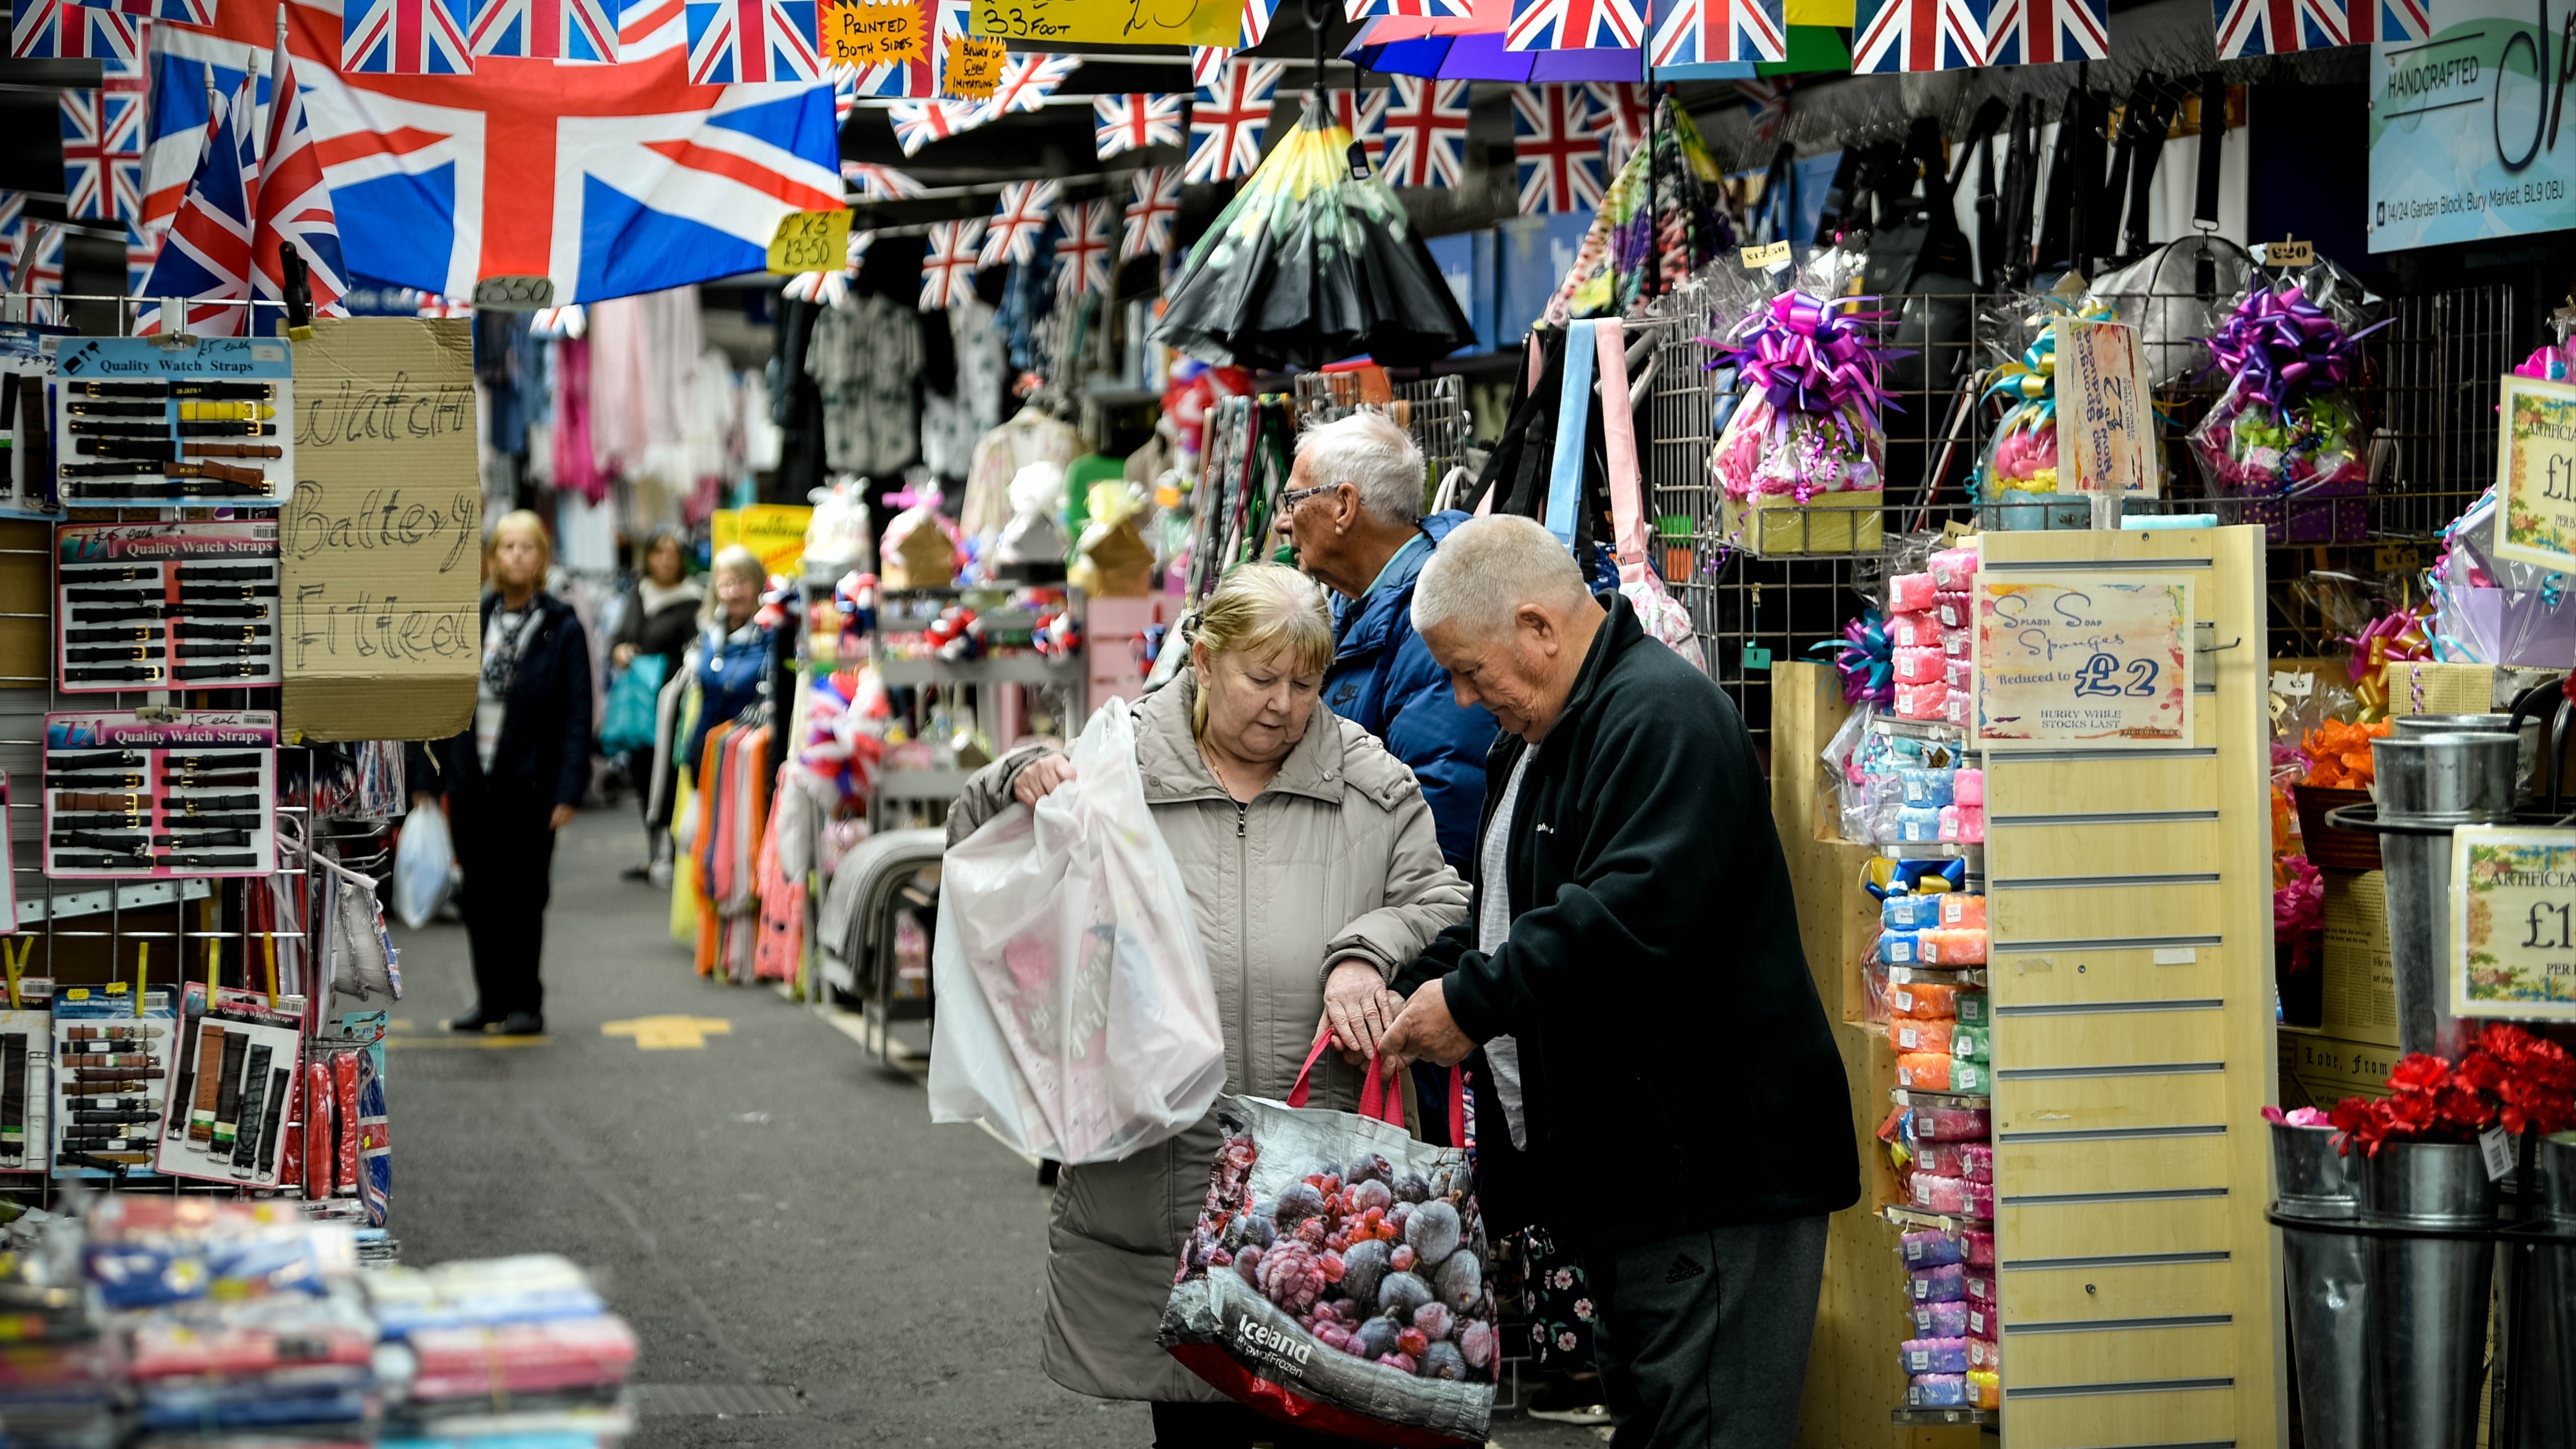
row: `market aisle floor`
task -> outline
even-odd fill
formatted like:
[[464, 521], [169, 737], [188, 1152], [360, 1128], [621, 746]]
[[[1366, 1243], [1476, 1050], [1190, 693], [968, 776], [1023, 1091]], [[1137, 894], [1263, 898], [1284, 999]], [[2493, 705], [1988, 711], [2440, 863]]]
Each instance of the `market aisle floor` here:
[[[586, 811], [558, 843], [545, 965], [549, 1037], [525, 1046], [447, 1036], [438, 1024], [472, 1003], [464, 930], [450, 921], [397, 935], [406, 987], [388, 1067], [395, 1168], [393, 1227], [407, 1262], [552, 1250], [603, 1272], [607, 1296], [641, 1336], [642, 1446], [1028, 1445], [1144, 1449], [1151, 1437], [1143, 1405], [1098, 1403], [1053, 1386], [1037, 1367], [1047, 1195], [1024, 1160], [973, 1128], [931, 1126], [916, 1079], [878, 1067], [834, 1024], [766, 989], [735, 989], [701, 981], [667, 933], [668, 894], [617, 877], [642, 848], [631, 809]], [[1508, 1449], [1599, 1444], [1591, 1432], [1506, 1419], [1496, 1432]]]

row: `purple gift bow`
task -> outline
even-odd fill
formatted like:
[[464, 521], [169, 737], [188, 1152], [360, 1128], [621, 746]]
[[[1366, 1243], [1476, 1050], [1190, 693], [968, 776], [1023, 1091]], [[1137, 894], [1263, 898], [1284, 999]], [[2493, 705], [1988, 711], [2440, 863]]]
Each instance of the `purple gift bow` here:
[[2341, 323], [2294, 286], [2282, 291], [2265, 284], [2251, 289], [2212, 336], [2202, 339], [2214, 359], [2207, 373], [2221, 373], [2278, 412], [2293, 400], [2292, 393], [2344, 387], [2356, 378], [2361, 363], [2360, 340], [2389, 323], [2385, 320], [2355, 333], [2347, 333]]

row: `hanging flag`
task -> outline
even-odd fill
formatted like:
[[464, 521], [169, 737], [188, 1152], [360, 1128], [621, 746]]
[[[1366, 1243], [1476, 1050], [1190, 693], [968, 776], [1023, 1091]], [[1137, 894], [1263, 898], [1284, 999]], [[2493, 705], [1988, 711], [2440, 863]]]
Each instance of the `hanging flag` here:
[[619, 27], [613, 0], [473, 0], [467, 39], [473, 55], [557, 59], [593, 63], [615, 63], [619, 58]]
[[1184, 132], [1184, 100], [1178, 95], [1129, 94], [1098, 95], [1094, 99], [1096, 148], [1099, 159], [1156, 145], [1180, 146]]
[[1216, 78], [1221, 77], [1235, 53], [1231, 48], [1198, 46], [1191, 48], [1191, 80], [1193, 88], [1204, 88], [1216, 84]]
[[17, 260], [17, 250], [26, 227], [25, 208], [26, 197], [23, 192], [0, 190], [0, 290], [12, 289]]
[[858, 96], [858, 67], [845, 63], [826, 63], [825, 76], [832, 86], [834, 119], [836, 126], [846, 126], [849, 116], [855, 109]]
[[72, 219], [125, 220], [140, 218], [145, 98], [145, 78], [140, 75], [108, 77], [100, 88], [65, 90], [59, 97], [62, 160], [65, 178], [66, 215]]
[[1012, 113], [1040, 110], [1045, 100], [1081, 63], [1077, 57], [1032, 54], [1015, 55], [1007, 61], [992, 96], [980, 103], [979, 125]]
[[687, 47], [685, 0], [625, 0], [618, 12], [619, 20], [618, 50], [620, 63], [630, 63], [657, 55], [685, 51]]
[[351, 74], [394, 75], [466, 75], [473, 71], [472, 51], [459, 8], [465, 0], [346, 0], [339, 70]]
[[130, 220], [125, 223], [126, 241], [126, 297], [144, 296], [150, 272], [158, 255], [163, 237], [161, 233], [145, 231], [138, 222]]
[[1182, 178], [1178, 167], [1157, 167], [1136, 172], [1131, 181], [1131, 197], [1124, 209], [1124, 226], [1119, 256], [1122, 262], [1150, 254], [1161, 254], [1169, 249], [1181, 196]]
[[1734, 62], [1785, 62], [1787, 22], [1783, 0], [1655, 0], [1653, 29], [1649, 45], [1652, 64], [1657, 67]]
[[136, 331], [144, 335], [179, 329], [214, 336], [243, 336], [252, 286], [251, 246], [257, 205], [256, 108], [253, 85], [246, 79], [233, 92], [219, 118], [208, 147], [144, 288], [149, 297], [186, 299], [179, 328], [168, 328], [157, 303], [141, 312]]
[[1059, 296], [1106, 293], [1110, 288], [1112, 243], [1109, 230], [1113, 203], [1105, 197], [1068, 204], [1058, 215], [1059, 233], [1055, 247], [1056, 287]]
[[1407, 16], [1433, 18], [1469, 18], [1472, 13], [1472, 0], [1348, 0], [1345, 11], [1346, 20], [1355, 21], [1378, 16]]
[[214, 22], [215, 0], [78, 0], [82, 4], [97, 8], [103, 8], [144, 19], [164, 19], [195, 26], [211, 26]]
[[822, 79], [817, 0], [686, 0], [690, 83], [699, 85]]
[[1505, 33], [1505, 50], [1518, 51], [1639, 47], [1645, 28], [1634, 0], [1513, 0], [1512, 20]]
[[887, 107], [886, 112], [899, 145], [907, 157], [915, 155], [930, 143], [961, 133], [980, 123], [981, 103], [934, 101], [901, 101]]
[[974, 275], [978, 265], [979, 246], [985, 225], [981, 218], [937, 223], [931, 227], [923, 267], [923, 283], [918, 310], [929, 312], [961, 304], [974, 297]]
[[2430, 38], [2429, 0], [2213, 0], [2218, 58], [2225, 60], [2347, 45]]
[[[150, 27], [147, 57], [150, 91], [142, 172], [142, 220], [149, 231], [165, 230], [178, 208], [205, 149], [216, 109], [213, 97], [230, 95], [246, 75], [253, 74], [253, 46], [180, 25], [166, 24]], [[260, 104], [267, 104], [269, 88], [264, 72], [255, 78]]]
[[[1386, 89], [1357, 90], [1344, 89], [1327, 92], [1332, 121], [1364, 146], [1372, 165], [1383, 167], [1384, 126], [1392, 92]], [[1309, 91], [1298, 98], [1299, 115], [1313, 104], [1314, 93]]]
[[[55, 297], [61, 295], [64, 279], [64, 232], [61, 226], [29, 218], [22, 227], [16, 254], [17, 289], [36, 297]], [[59, 321], [59, 304], [47, 304], [41, 318], [31, 312], [30, 320]]]
[[1259, 163], [1263, 136], [1275, 89], [1284, 69], [1278, 62], [1232, 62], [1216, 88], [1199, 88], [1191, 111], [1191, 146], [1183, 178], [1192, 182], [1217, 182], [1249, 174]]
[[308, 65], [295, 61], [284, 47], [277, 49], [269, 70], [278, 79], [268, 117], [255, 197], [255, 225], [250, 246], [254, 295], [281, 303], [286, 296], [281, 248], [291, 245], [306, 263], [310, 303], [316, 315], [343, 315], [339, 300], [350, 287], [332, 198], [296, 75]]
[[1521, 214], [1569, 213], [1598, 207], [1602, 194], [1602, 153], [1588, 103], [1578, 85], [1513, 86], [1514, 148]]
[[857, 185], [863, 198], [878, 200], [904, 199], [920, 196], [924, 189], [922, 183], [905, 173], [886, 165], [843, 160], [839, 167], [842, 178]]
[[978, 266], [989, 269], [1010, 262], [1026, 264], [1035, 260], [1036, 248], [1061, 191], [1061, 182], [1052, 179], [1004, 184], [993, 216], [986, 225]]
[[859, 73], [858, 94], [865, 97], [925, 100], [938, 98], [944, 88], [941, 83], [950, 42], [967, 34], [971, 0], [915, 0], [921, 14], [920, 24], [926, 42], [921, 60], [893, 62], [863, 68]]
[[1852, 74], [1929, 72], [1983, 65], [1988, 0], [1860, 0], [1859, 23], [1852, 42]]
[[1463, 80], [1440, 80], [1390, 75], [1390, 99], [1383, 121], [1383, 159], [1380, 165], [1388, 184], [1409, 187], [1456, 187], [1463, 182], [1464, 152], [1470, 123], [1469, 84]]
[[[2000, 65], [2106, 59], [2108, 47], [2108, 0], [1991, 0], [1984, 47], [1987, 64]], [[2301, 12], [2328, 11], [2341, 32], [2342, 0], [2296, 0]], [[2368, 6], [2376, 0], [2351, 0], [2352, 5]], [[2339, 38], [2329, 44], [2346, 43]]]
[[1279, 0], [1244, 0], [1236, 50], [1250, 50], [1266, 40]]
[[149, 19], [80, 4], [75, 0], [18, 0], [12, 14], [12, 56], [21, 59], [96, 59], [102, 62], [102, 75], [118, 76], [142, 74]]
[[1603, 140], [1611, 174], [1615, 174], [1630, 153], [1647, 139], [1652, 102], [1646, 87], [1636, 82], [1594, 82], [1583, 83], [1590, 122], [1596, 134]]

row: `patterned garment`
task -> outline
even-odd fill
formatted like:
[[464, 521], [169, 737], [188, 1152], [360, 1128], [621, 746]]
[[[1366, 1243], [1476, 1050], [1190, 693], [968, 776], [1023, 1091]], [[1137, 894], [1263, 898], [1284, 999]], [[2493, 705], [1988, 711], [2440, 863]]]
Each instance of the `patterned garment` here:
[[1520, 1308], [1531, 1333], [1533, 1355], [1539, 1368], [1552, 1373], [1577, 1374], [1593, 1371], [1593, 1322], [1597, 1313], [1581, 1265], [1572, 1254], [1561, 1252], [1542, 1228], [1534, 1227], [1524, 1230], [1521, 1256], [1524, 1270]]
[[833, 470], [885, 478], [893, 477], [916, 458], [918, 441], [916, 386], [924, 361], [918, 313], [879, 296], [868, 296], [818, 314], [805, 361], [822, 394], [827, 465]]

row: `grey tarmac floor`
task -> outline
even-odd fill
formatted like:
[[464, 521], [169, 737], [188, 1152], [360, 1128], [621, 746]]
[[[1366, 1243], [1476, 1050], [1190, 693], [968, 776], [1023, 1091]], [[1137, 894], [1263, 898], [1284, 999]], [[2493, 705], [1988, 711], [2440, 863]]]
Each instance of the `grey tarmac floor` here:
[[[395, 1168], [393, 1225], [407, 1263], [549, 1250], [593, 1267], [641, 1339], [641, 1448], [872, 1445], [1145, 1449], [1152, 1439], [1144, 1405], [1093, 1401], [1055, 1386], [1038, 1368], [1047, 1195], [1022, 1157], [973, 1127], [931, 1125], [917, 1075], [878, 1065], [833, 1018], [760, 989], [705, 982], [668, 933], [668, 894], [618, 876], [643, 848], [630, 810], [592, 810], [576, 819], [557, 846], [545, 957], [547, 1036], [523, 1041], [452, 1036], [440, 1027], [474, 997], [464, 929], [450, 920], [396, 933], [408, 997], [396, 1006], [388, 1085]], [[1603, 1442], [1596, 1432], [1498, 1414], [1493, 1436], [1505, 1449], [1564, 1449]]]

